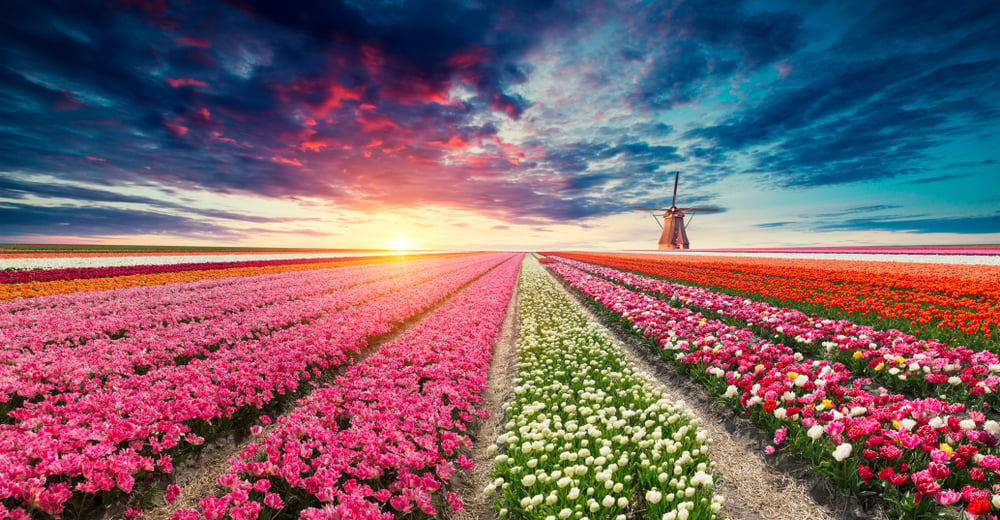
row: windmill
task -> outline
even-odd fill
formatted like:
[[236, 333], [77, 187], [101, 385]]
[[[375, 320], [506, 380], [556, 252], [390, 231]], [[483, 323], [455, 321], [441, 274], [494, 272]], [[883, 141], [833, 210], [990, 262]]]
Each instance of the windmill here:
[[686, 214], [692, 214], [702, 212], [717, 212], [719, 209], [709, 208], [676, 208], [676, 198], [679, 179], [679, 170], [675, 175], [675, 183], [671, 208], [634, 208], [635, 211], [663, 211], [664, 224], [662, 226], [662, 232], [658, 244], [658, 249], [689, 249], [689, 241], [685, 229], [684, 218]]

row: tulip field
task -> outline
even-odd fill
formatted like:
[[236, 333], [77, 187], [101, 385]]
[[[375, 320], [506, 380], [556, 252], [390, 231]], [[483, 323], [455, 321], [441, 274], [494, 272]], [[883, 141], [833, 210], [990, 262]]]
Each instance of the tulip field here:
[[497, 441], [504, 451], [494, 459], [496, 480], [487, 486], [485, 494], [497, 493], [500, 516], [518, 518], [595, 518], [624, 520], [634, 497], [643, 501], [644, 519], [716, 519], [724, 499], [713, 495], [713, 462], [708, 459], [708, 439], [688, 413], [667, 400], [650, 377], [634, 372], [601, 325], [589, 320], [535, 263], [528, 263], [522, 278], [519, 318], [520, 332], [517, 348], [519, 361], [513, 401], [505, 410], [510, 420]]
[[[844, 493], [862, 497], [878, 496], [891, 516], [900, 518], [977, 517], [1000, 512], [1000, 453], [996, 395], [1000, 366], [995, 340], [998, 277], [988, 265], [958, 272], [962, 285], [947, 281], [906, 290], [907, 284], [945, 268], [936, 264], [910, 271], [891, 265], [849, 265], [842, 271], [809, 266], [777, 268], [773, 259], [693, 259], [686, 257], [658, 260], [642, 255], [554, 254], [548, 268], [602, 311], [642, 337], [665, 362], [703, 384], [706, 390], [775, 436], [767, 451], [784, 450], [811, 462], [815, 471], [829, 475]], [[940, 329], [963, 328], [959, 322], [974, 320], [957, 338], [981, 334], [973, 348], [879, 326], [877, 318], [867, 325], [838, 317], [834, 308], [857, 310], [862, 305], [862, 316], [893, 313], [911, 307], [926, 310], [931, 321], [913, 325], [919, 329], [936, 319]], [[934, 307], [912, 304], [933, 299]]]
[[[194, 453], [206, 442], [240, 429], [257, 434], [288, 401], [307, 393], [259, 443], [241, 453], [246, 462], [219, 476], [220, 483], [231, 483], [230, 494], [198, 500], [199, 509], [177, 511], [175, 518], [274, 517], [278, 511], [313, 518], [328, 504], [377, 519], [379, 498], [397, 511], [432, 510], [427, 488], [448, 478], [457, 466], [470, 464], [461, 451], [469, 442], [460, 432], [480, 411], [475, 406], [490, 342], [505, 308], [518, 269], [517, 254], [437, 255], [389, 263], [382, 258], [324, 262], [303, 271], [301, 262], [213, 268], [222, 277], [148, 285], [149, 278], [133, 284], [135, 273], [107, 273], [106, 284], [126, 288], [11, 299], [1, 304], [3, 418], [0, 427], [0, 512], [10, 518], [87, 517], [127, 502], [127, 517], [141, 515], [141, 503], [128, 498], [148, 481], [173, 472], [174, 462]], [[351, 366], [334, 384], [307, 392], [326, 371], [353, 364], [368, 344], [443, 301], [449, 302], [360, 365]], [[387, 471], [396, 477], [377, 489], [361, 482], [385, 480]], [[174, 486], [166, 489], [165, 499], [172, 502], [181, 492]], [[376, 449], [369, 441], [375, 437], [386, 444]], [[167, 275], [194, 272], [180, 267]], [[295, 460], [289, 458], [293, 438]]]
[[1000, 266], [854, 261], [805, 261], [792, 259], [703, 256], [688, 256], [665, 263], [649, 255], [608, 254], [594, 255], [584, 253], [566, 255], [577, 260], [593, 261], [602, 265], [660, 276], [682, 283], [708, 287], [772, 302], [793, 303], [798, 309], [828, 317], [842, 317], [857, 323], [896, 329], [948, 342], [959, 341], [965, 344], [1000, 350]]
[[[781, 452], [800, 460], [842, 492], [889, 518], [994, 518], [1000, 511], [1000, 266], [603, 253], [482, 253], [390, 254], [374, 252], [204, 251], [14, 251], [0, 257], [0, 519], [371, 519], [470, 518], [564, 520], [680, 520], [740, 518], [719, 483], [726, 480], [704, 423], [744, 417], [770, 441], [759, 457]], [[645, 361], [691, 382], [705, 398], [724, 402], [726, 417], [705, 417], [671, 397], [670, 383], [639, 362], [622, 338], [650, 349]], [[217, 450], [224, 450], [203, 486], [187, 478]], [[514, 362], [510, 378], [492, 370], [498, 349], [508, 349]], [[489, 404], [488, 388], [502, 395], [500, 404]], [[494, 416], [497, 432], [483, 427]]]

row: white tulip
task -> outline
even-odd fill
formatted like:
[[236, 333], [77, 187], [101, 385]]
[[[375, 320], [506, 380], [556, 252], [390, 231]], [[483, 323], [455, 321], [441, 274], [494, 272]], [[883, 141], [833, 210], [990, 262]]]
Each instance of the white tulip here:
[[833, 456], [839, 463], [851, 455], [853, 448], [852, 444], [848, 443], [842, 443], [833, 451]]

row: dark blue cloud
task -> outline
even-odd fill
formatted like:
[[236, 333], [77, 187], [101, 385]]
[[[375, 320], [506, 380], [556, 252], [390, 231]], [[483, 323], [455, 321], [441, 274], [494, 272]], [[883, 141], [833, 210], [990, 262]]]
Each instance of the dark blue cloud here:
[[[880, 212], [881, 211], [901, 209], [903, 206], [896, 204], [880, 204], [876, 205], [855, 206], [842, 209], [842, 210], [819, 213], [812, 214], [811, 217], [822, 220], [831, 219], [839, 219], [845, 217], [853, 216], [859, 214]], [[804, 216], [803, 220], [807, 220]]]
[[107, 235], [180, 235], [193, 238], [213, 238], [217, 237], [233, 239], [247, 236], [251, 231], [208, 223], [200, 219], [154, 212], [128, 209], [80, 207], [39, 207], [21, 204], [0, 204], [0, 218], [5, 224], [4, 237], [52, 236], [97, 237]]
[[[741, 1], [683, 0], [666, 10], [659, 4], [651, 4], [640, 20], [641, 33], [646, 37], [651, 65], [632, 94], [632, 99], [638, 107], [648, 110], [661, 110], [693, 102], [700, 96], [710, 82], [727, 78], [735, 74], [752, 73], [797, 51], [803, 43], [802, 18], [792, 11], [751, 11]], [[628, 56], [638, 60], [640, 55], [633, 49], [627, 48]]]
[[983, 48], [1000, 44], [1000, 35], [995, 30], [998, 16], [995, 4], [987, 1], [967, 1], [951, 3], [928, 0], [915, 0], [904, 2], [885, 1], [857, 4], [847, 8], [857, 10], [852, 22], [843, 32], [843, 36], [834, 48], [838, 53], [857, 54], [877, 49], [890, 49], [895, 45], [933, 55], [940, 47], [955, 45]]
[[788, 187], [831, 185], [933, 173], [939, 166], [932, 150], [976, 131], [976, 126], [995, 122], [1000, 113], [990, 93], [1000, 87], [1000, 39], [1000, 15], [983, 2], [968, 2], [954, 8], [941, 4], [882, 2], [870, 8], [870, 15], [861, 17], [824, 53], [798, 54], [787, 61], [790, 73], [785, 85], [761, 100], [712, 125], [691, 128], [686, 137], [712, 142], [716, 147], [701, 154], [714, 163], [727, 162], [733, 154], [765, 145], [769, 150], [755, 154], [755, 170], [766, 172], [775, 184]]
[[[901, 181], [901, 184], [918, 185], [953, 181], [966, 178], [966, 175], [958, 174], [954, 174], [952, 175], [939, 175], [928, 177], [909, 179]], [[981, 163], [977, 163], [979, 166]]]
[[897, 231], [924, 234], [935, 233], [958, 234], [987, 234], [1000, 233], [1000, 213], [965, 217], [943, 217], [911, 218], [893, 220], [881, 218], [861, 218], [849, 219], [839, 222], [832, 222], [816, 226], [816, 229], [824, 231], [869, 230]]
[[767, 229], [778, 228], [793, 226], [797, 224], [797, 222], [791, 221], [781, 221], [777, 222], [774, 222], [755, 224], [754, 227]]

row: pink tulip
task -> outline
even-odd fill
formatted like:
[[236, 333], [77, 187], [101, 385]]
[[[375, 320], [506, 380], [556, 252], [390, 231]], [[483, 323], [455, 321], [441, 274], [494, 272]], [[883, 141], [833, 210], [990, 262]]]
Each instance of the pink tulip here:
[[[260, 440], [253, 452], [266, 454], [266, 461], [235, 458], [220, 483], [228, 485], [250, 480], [246, 474], [274, 475], [269, 479], [282, 479], [296, 493], [308, 494], [326, 506], [301, 512], [301, 518], [320, 518], [329, 511], [344, 518], [391, 518], [380, 510], [385, 500], [393, 510], [407, 513], [415, 507], [429, 515], [437, 514], [432, 499], [459, 468], [471, 467], [471, 461], [458, 451], [473, 447], [465, 431], [468, 423], [483, 415], [479, 407], [486, 384], [491, 349], [498, 338], [501, 323], [515, 283], [520, 256], [505, 256], [506, 262], [487, 273], [361, 364], [349, 367], [332, 385], [317, 388]], [[379, 476], [396, 476], [387, 488], [375, 489], [369, 485]], [[457, 511], [464, 507], [456, 495], [445, 493], [444, 501]], [[230, 492], [234, 503], [244, 499]]]

